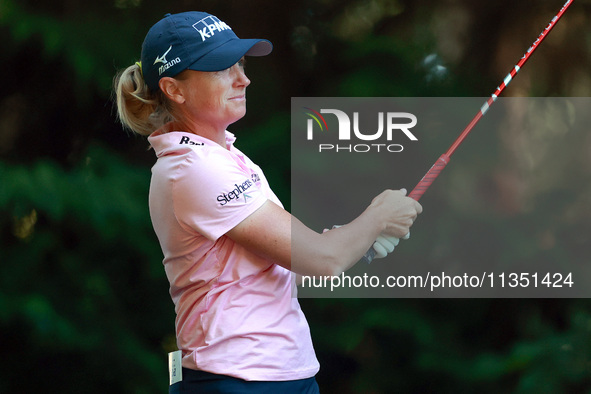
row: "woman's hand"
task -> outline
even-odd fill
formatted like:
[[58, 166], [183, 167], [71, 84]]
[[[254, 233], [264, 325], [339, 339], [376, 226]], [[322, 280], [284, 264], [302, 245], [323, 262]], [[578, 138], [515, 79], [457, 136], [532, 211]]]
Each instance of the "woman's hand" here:
[[422, 211], [422, 206], [416, 201], [406, 196], [407, 192], [405, 188], [398, 190], [387, 190], [374, 198], [367, 210], [379, 219], [383, 227], [381, 234], [398, 238], [402, 238], [408, 234], [410, 229], [417, 217]]

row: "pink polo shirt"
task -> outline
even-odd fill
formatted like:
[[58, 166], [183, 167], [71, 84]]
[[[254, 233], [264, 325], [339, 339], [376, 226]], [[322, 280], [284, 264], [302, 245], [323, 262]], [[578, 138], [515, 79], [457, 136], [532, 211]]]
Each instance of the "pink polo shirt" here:
[[153, 168], [149, 199], [152, 222], [164, 255], [163, 264], [170, 283], [170, 293], [175, 305], [177, 345], [183, 351], [183, 367], [252, 380], [282, 381], [307, 378], [315, 375], [319, 368], [312, 344], [308, 324], [293, 293], [291, 272], [250, 252], [224, 235], [269, 200], [281, 204], [270, 188], [261, 169], [233, 145], [235, 137], [226, 131], [227, 150], [210, 140], [190, 133], [174, 131], [166, 133], [159, 129], [148, 138], [158, 158]]

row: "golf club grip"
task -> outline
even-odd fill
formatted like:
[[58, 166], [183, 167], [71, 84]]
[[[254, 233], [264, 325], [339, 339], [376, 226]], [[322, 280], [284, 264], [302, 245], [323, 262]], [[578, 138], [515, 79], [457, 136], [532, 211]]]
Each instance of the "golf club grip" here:
[[370, 248], [362, 258], [362, 262], [363, 261], [369, 264], [370, 263], [372, 262], [375, 257], [376, 253], [375, 249], [372, 247], [370, 247]]
[[418, 201], [426, 191], [432, 184], [449, 162], [450, 157], [446, 154], [442, 154], [439, 158], [433, 165], [429, 170], [410, 193], [408, 196]]
[[[418, 201], [434, 181], [449, 162], [450, 157], [446, 154], [442, 154], [439, 158], [433, 165], [429, 170], [423, 177], [415, 187], [408, 196], [414, 200]], [[366, 253], [361, 259], [368, 264], [372, 262], [375, 257], [376, 252], [372, 245]]]

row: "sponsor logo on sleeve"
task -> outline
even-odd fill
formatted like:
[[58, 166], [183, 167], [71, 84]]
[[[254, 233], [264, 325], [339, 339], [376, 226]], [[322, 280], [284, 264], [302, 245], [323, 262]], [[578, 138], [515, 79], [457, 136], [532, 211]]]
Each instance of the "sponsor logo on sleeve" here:
[[249, 198], [253, 198], [248, 194], [247, 195], [247, 190], [253, 186], [253, 182], [247, 179], [246, 181], [241, 184], [234, 184], [234, 188], [230, 191], [224, 192], [217, 196], [217, 200], [220, 206], [224, 206], [234, 200], [238, 201], [243, 197], [245, 204]]

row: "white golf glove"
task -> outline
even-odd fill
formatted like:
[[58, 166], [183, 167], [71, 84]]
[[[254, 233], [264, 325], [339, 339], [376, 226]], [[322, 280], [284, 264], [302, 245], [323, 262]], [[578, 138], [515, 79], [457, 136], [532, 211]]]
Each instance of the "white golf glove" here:
[[[395, 248], [399, 243], [400, 239], [393, 236], [380, 235], [373, 244], [373, 248], [376, 253], [374, 259], [378, 258], [382, 258], [386, 257], [389, 253], [393, 252]], [[401, 239], [406, 240], [410, 239], [410, 231]], [[334, 225], [332, 228], [334, 229], [342, 226], [340, 225]], [[324, 229], [323, 232], [329, 231], [329, 229]]]
[[[380, 235], [373, 244], [373, 248], [376, 252], [374, 258], [382, 258], [386, 257], [389, 253], [393, 252], [395, 248], [399, 243], [400, 239], [393, 236]], [[409, 233], [402, 238], [402, 239], [406, 240], [410, 238], [410, 231]]]

